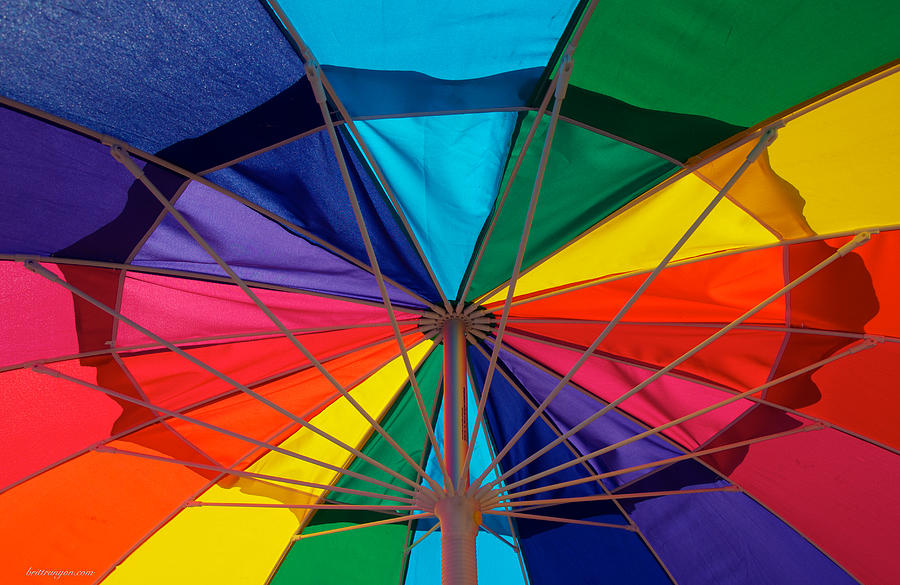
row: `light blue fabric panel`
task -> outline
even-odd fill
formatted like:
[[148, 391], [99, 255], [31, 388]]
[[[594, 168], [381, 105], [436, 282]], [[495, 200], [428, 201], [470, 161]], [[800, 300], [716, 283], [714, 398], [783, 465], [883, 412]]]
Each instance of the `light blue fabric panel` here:
[[371, 70], [414, 71], [442, 79], [469, 79], [536, 67], [545, 67], [577, 4], [576, 0], [549, 2], [537, 0], [436, 0], [429, 2], [414, 0], [280, 0], [280, 6], [321, 64]]
[[[509, 545], [502, 542], [495, 536], [481, 529], [476, 538], [478, 582], [496, 585], [529, 585], [522, 572], [517, 553]], [[405, 585], [441, 585], [440, 529], [430, 535], [410, 552]], [[491, 462], [492, 455], [482, 426], [477, 437], [470, 466], [470, 474], [474, 479]], [[509, 522], [506, 517], [485, 514], [483, 522], [510, 544], [514, 543]], [[477, 412], [477, 402], [469, 385], [467, 407], [470, 437]], [[443, 480], [435, 454], [432, 450], [425, 471], [443, 486]], [[436, 420], [435, 432], [439, 447], [443, 450], [443, 408]], [[413, 539], [413, 543], [434, 525], [434, 521], [419, 521]], [[492, 472], [485, 481], [491, 481], [498, 476]]]
[[515, 113], [470, 114], [375, 120], [358, 123], [362, 137], [378, 161], [443, 289], [449, 299], [455, 297], [478, 236], [496, 196], [516, 119]]

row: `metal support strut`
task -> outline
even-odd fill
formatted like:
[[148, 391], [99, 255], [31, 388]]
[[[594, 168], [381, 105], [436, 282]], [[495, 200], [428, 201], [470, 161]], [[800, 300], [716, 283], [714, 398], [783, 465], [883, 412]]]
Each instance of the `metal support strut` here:
[[444, 459], [452, 483], [444, 488], [447, 493], [434, 504], [434, 511], [441, 523], [442, 585], [473, 585], [477, 582], [475, 540], [481, 520], [480, 507], [472, 496], [466, 495], [468, 484], [468, 470], [462, 468], [468, 445], [465, 338], [466, 326], [464, 319], [450, 318], [443, 326], [444, 354], [444, 389], [443, 400], [444, 422]]

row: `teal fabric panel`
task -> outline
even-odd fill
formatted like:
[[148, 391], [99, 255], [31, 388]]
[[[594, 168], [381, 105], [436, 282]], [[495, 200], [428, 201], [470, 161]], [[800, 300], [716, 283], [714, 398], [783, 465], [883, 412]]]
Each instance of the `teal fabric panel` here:
[[374, 120], [358, 123], [362, 138], [380, 165], [432, 267], [441, 286], [450, 299], [455, 296], [478, 236], [496, 196], [516, 119], [515, 113], [481, 113], [470, 114]]

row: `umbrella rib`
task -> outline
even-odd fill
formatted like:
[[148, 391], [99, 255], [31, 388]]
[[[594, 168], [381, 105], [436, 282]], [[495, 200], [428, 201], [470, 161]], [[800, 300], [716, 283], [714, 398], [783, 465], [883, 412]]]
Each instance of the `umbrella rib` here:
[[[647, 437], [655, 435], [667, 429], [707, 413], [794, 378], [855, 353], [874, 347], [877, 342], [866, 340], [840, 352], [807, 366], [748, 390], [734, 395], [721, 401], [688, 414], [603, 448], [584, 455], [574, 460], [543, 471], [524, 479], [507, 485], [504, 490], [509, 490], [567, 468], [574, 464], [594, 458]], [[572, 429], [579, 429], [585, 426], [584, 421]], [[600, 417], [593, 415], [586, 420], [595, 420]], [[607, 406], [597, 412], [608, 411], [611, 407]], [[537, 457], [533, 455], [524, 461], [535, 460]], [[571, 430], [565, 434], [570, 435]]]
[[501, 211], [511, 190], [512, 185], [518, 174], [527, 152], [548, 108], [551, 99], [558, 85], [560, 73], [559, 70], [554, 76], [537, 111], [528, 134], [525, 139], [510, 174], [503, 191], [499, 197], [487, 228], [477, 247], [472, 267], [467, 271], [464, 285], [458, 301], [460, 308], [467, 297], [475, 275], [483, 257], [487, 244], [494, 230]]
[[[409, 495], [414, 496], [416, 492], [404, 489], [386, 482], [365, 476], [296, 452], [274, 445], [253, 438], [162, 407], [71, 376], [58, 371], [41, 366], [36, 366], [32, 371], [66, 380], [148, 409], [158, 411], [168, 416], [180, 419], [218, 433], [232, 437], [304, 462], [309, 464], [342, 474], [350, 476]], [[95, 450], [109, 448], [107, 447], [99, 447]]]
[[[827, 258], [794, 280], [777, 291], [690, 350], [674, 360], [628, 391], [562, 435], [568, 438], [613, 408], [617, 406], [712, 343], [780, 297], [868, 240], [870, 235], [866, 233], [858, 236], [840, 248]], [[582, 355], [565, 376], [542, 403], [543, 409], [557, 395], [578, 369], [593, 353], [597, 344], [593, 343]], [[524, 461], [506, 472], [502, 478], [507, 477], [558, 444], [559, 440], [552, 442]], [[612, 328], [608, 325], [603, 332], [607, 332]], [[537, 418], [533, 414], [530, 420]], [[479, 478], [478, 483], [484, 478]], [[512, 440], [507, 446], [511, 446]], [[487, 490], [492, 486], [486, 486]], [[602, 335], [596, 339], [601, 339]], [[496, 485], [496, 480], [492, 485]]]
[[[552, 144], [559, 118], [560, 109], [565, 96], [572, 69], [571, 51], [575, 51], [572, 44], [563, 58], [554, 94], [555, 100], [534, 182], [528, 209], [524, 222], [510, 280], [507, 295], [500, 318], [497, 335], [498, 343], [494, 346], [477, 406], [477, 412], [472, 434], [461, 469], [467, 469], [473, 453], [474, 441], [482, 422], [486, 400], [491, 388], [491, 383], [496, 366], [499, 353], [499, 343], [505, 331], [516, 284], [524, 257], [525, 250], [527, 245], [539, 196], [542, 188], [544, 176], [549, 158]], [[455, 489], [460, 490], [469, 486], [457, 485]], [[469, 478], [460, 474], [460, 482]]]
[[[870, 76], [857, 83], [822, 99], [811, 103], [790, 114], [775, 118], [761, 124], [754, 130], [705, 157], [706, 151], [695, 157], [695, 162], [688, 164], [676, 162], [683, 170], [667, 178], [638, 197], [597, 223], [545, 257], [536, 262], [524, 271], [525, 274], [549, 259], [592, 233], [670, 184], [737, 149], [758, 137], [772, 127], [785, 125], [798, 117], [808, 113], [834, 100], [847, 95], [870, 84], [900, 72], [900, 66], [894, 65], [885, 70], [881, 68], [865, 75]], [[489, 298], [504, 288], [506, 282], [501, 284], [480, 296], [479, 300]], [[827, 237], [838, 237], [838, 235], [854, 235], [859, 232], [833, 235]], [[623, 142], [627, 142], [613, 134], [608, 136]], [[780, 245], [784, 242], [777, 242], [762, 248]], [[588, 126], [594, 131], [600, 130]], [[795, 240], [798, 241], [807, 241], [807, 239]], [[872, 230], [874, 226], [865, 229]], [[622, 278], [621, 274], [615, 278]]]
[[579, 496], [538, 500], [530, 500], [507, 502], [501, 504], [505, 507], [526, 507], [530, 510], [567, 504], [601, 501], [608, 501], [628, 499], [637, 499], [675, 495], [690, 495], [702, 493], [721, 492], [743, 492], [737, 485], [730, 485], [713, 488], [706, 488], [671, 490], [664, 490], [648, 492], [640, 492], [613, 494], [598, 494], [587, 496]]
[[[495, 537], [501, 542], [508, 546], [518, 553], [519, 551], [518, 546], [508, 541], [495, 531], [489, 527], [486, 523], [482, 522], [479, 527]], [[493, 512], [494, 511], [486, 511], [485, 514], [493, 514]], [[495, 515], [503, 515], [501, 514], [494, 514]]]
[[[485, 236], [481, 239], [472, 268], [468, 272], [459, 302], [461, 306], [468, 294], [475, 274], [480, 263], [487, 243], [494, 229], [501, 210], [511, 189], [514, 180], [517, 175], [528, 149], [548, 107], [551, 98], [557, 92], [560, 75], [567, 74], [563, 72], [567, 63], [570, 65], [576, 48], [600, 0], [592, 0], [582, 14], [577, 27], [567, 42], [560, 65], [550, 82], [539, 107], [536, 112], [535, 118], [511, 172], [509, 178], [492, 217]], [[564, 91], [562, 96], [557, 96], [557, 101], [561, 101], [564, 96]]]
[[356, 526], [345, 527], [308, 534], [303, 534], [295, 535], [292, 539], [294, 542], [310, 538], [358, 530], [383, 525], [416, 520], [434, 517], [434, 513], [421, 513], [419, 514], [409, 514], [393, 518], [355, 525]]
[[[240, 470], [226, 468], [219, 465], [212, 465], [133, 451], [107, 446], [95, 450], [95, 452], [124, 455], [181, 466], [221, 472], [240, 477], [274, 483], [275, 484], [284, 483], [321, 490], [325, 492], [333, 491], [372, 498], [380, 500], [386, 499], [396, 501], [405, 505], [411, 505], [414, 501], [413, 499], [348, 488], [342, 488], [337, 486], [312, 482], [285, 477]], [[310, 497], [315, 497], [314, 493], [299, 492]], [[406, 493], [405, 489], [402, 493]]]
[[[139, 547], [182, 511], [186, 508], [189, 503], [207, 491], [218, 482], [228, 475], [227, 472], [223, 472], [208, 482], [191, 496], [185, 500], [163, 519], [147, 532], [139, 539], [113, 563], [108, 568], [96, 581], [98, 583], [102, 582], [112, 571], [122, 563]], [[245, 460], [251, 457], [259, 448], [254, 446], [232, 464], [226, 468], [231, 470]], [[290, 423], [280, 429], [275, 433], [267, 437], [267, 441], [273, 440], [283, 433], [289, 430], [295, 423]]]
[[[783, 411], [812, 422], [828, 427], [896, 454], [900, 454], [900, 450], [815, 416], [757, 396], [749, 396], [746, 400]], [[704, 379], [674, 371], [666, 374], [673, 378], [697, 384], [719, 391], [731, 394], [737, 394], [738, 390]], [[658, 371], [658, 368], [645, 363], [611, 355], [595, 353], [594, 357], [615, 363], [619, 363], [654, 372]], [[572, 347], [559, 342], [515, 331], [510, 329], [508, 336], [531, 340], [545, 345], [572, 350]], [[507, 343], [505, 348], [519, 357], [537, 366], [560, 380], [561, 375], [537, 363], [531, 358], [515, 349]], [[874, 341], [879, 343], [884, 342], [898, 342], [900, 339], [880, 336], [863, 334], [858, 336], [854, 335], [848, 338]], [[570, 380], [569, 384], [587, 396], [606, 405], [606, 401]], [[619, 408], [615, 410], [621, 413], [643, 426], [647, 425]]]
[[[213, 464], [220, 465], [218, 461], [185, 436], [170, 425], [166, 420], [162, 418], [162, 414], [157, 411], [153, 410], [153, 413], [159, 421], [161, 425], [199, 454]], [[150, 399], [142, 387], [137, 381], [130, 370], [119, 356], [114, 353], [112, 357], [127, 379], [143, 401], [149, 404]]]
[[[283, 323], [238, 275], [148, 178], [121, 147], [113, 145], [111, 149], [112, 156], [125, 167], [136, 179], [140, 180], [164, 207], [207, 253], [229, 276], [286, 337], [319, 371], [366, 420], [410, 465], [416, 468], [417, 464], [384, 430], [332, 375], [327, 369]], [[405, 351], [405, 347], [396, 317], [389, 303], [386, 287], [374, 256], [370, 256], [391, 320], [398, 343], [404, 355], [410, 377], [414, 379], [415, 375]], [[425, 476], [429, 483], [437, 485], [431, 477]], [[353, 454], [360, 457], [361, 451]]]
[[[450, 312], [451, 306], [435, 275], [433, 270], [413, 231], [403, 210], [390, 185], [355, 125], [354, 121], [319, 67], [317, 59], [294, 27], [277, 0], [267, 0], [268, 4], [277, 15], [278, 22], [296, 45], [305, 66], [307, 75], [320, 108], [333, 147], [340, 166], [343, 179], [351, 200], [355, 200], [356, 196], [349, 179], [343, 155], [336, 140], [335, 125], [327, 106], [327, 100], [329, 96], [358, 144], [389, 199], [409, 239], [421, 260], [446, 310]], [[379, 271], [374, 261], [374, 253], [369, 253], [369, 259], [377, 278]], [[357, 213], [357, 204], [354, 204], [354, 213]], [[361, 225], [361, 230], [365, 233], [365, 228]], [[364, 235], [364, 241], [369, 237]]]
[[540, 515], [502, 510], [492, 510], [494, 509], [483, 512], [486, 514], [504, 516], [512, 518], [517, 518], [569, 524], [575, 524], [598, 527], [611, 528], [623, 530], [630, 532], [635, 532], [634, 526], [628, 525], [589, 521], [577, 519]]
[[222, 507], [245, 508], [264, 508], [287, 509], [326, 510], [334, 510], [351, 511], [355, 510], [368, 511], [375, 511], [384, 513], [388, 513], [399, 510], [418, 510], [422, 508], [414, 505], [388, 505], [340, 504], [283, 504], [240, 502], [206, 502], [195, 500], [189, 503], [187, 507]]
[[[763, 245], [738, 248], [672, 261], [666, 268], [682, 266], [721, 258], [739, 254], [748, 253], [774, 248], [822, 240], [856, 236], [863, 233], [874, 233], [900, 230], [900, 224], [871, 226], [854, 230], [844, 231], [788, 240], [782, 240]], [[584, 289], [608, 283], [649, 273], [651, 269], [643, 269], [599, 278], [554, 288], [549, 292], [539, 292], [521, 297], [513, 302], [514, 307]]]
[[[564, 378], [557, 384], [538, 408], [501, 450], [495, 460], [502, 458], [521, 437], [524, 433], [562, 389], [580, 367], [590, 356], [645, 291], [718, 204], [751, 164], [762, 154], [774, 138], [774, 129], [766, 132], [726, 184], [711, 201], [635, 292], [631, 296], [571, 368]], [[507, 312], [513, 290], [510, 286], [505, 308]], [[478, 485], [484, 478], [484, 474], [472, 483]], [[499, 352], [499, 342], [494, 349]]]
[[548, 492], [572, 486], [613, 477], [644, 470], [654, 470], [653, 472], [643, 475], [639, 479], [643, 479], [662, 468], [686, 460], [693, 460], [698, 461], [702, 457], [771, 440], [779, 439], [799, 433], [821, 430], [827, 427], [816, 423], [785, 431], [757, 437], [720, 446], [685, 453], [685, 454], [601, 473], [595, 473], [589, 476], [530, 489], [513, 492], [499, 498], [500, 501], [509, 498], [519, 498]]
[[[375, 275], [381, 295], [395, 334], [402, 359], [408, 375], [408, 379], [413, 389], [422, 419], [435, 452], [440, 453], [433, 430], [428, 423], [425, 404], [414, 373], [407, 350], [404, 345], [392, 304], [388, 294], [383, 276], [360, 207], [358, 197], [352, 183], [345, 158], [327, 108], [327, 99], [319, 74], [318, 64], [312, 60], [312, 54], [307, 54], [306, 70], [328, 128], [328, 133], [334, 155], [340, 169], [342, 178], [366, 251], [371, 266]], [[421, 469], [422, 477], [436, 490], [441, 490], [440, 485]], [[445, 485], [449, 485], [449, 475], [443, 460], [439, 458], [440, 468], [445, 477]], [[418, 467], [408, 454], [403, 457], [414, 467]], [[273, 8], [280, 11], [277, 3], [273, 3]], [[297, 41], [299, 37], [294, 30], [292, 33]]]
[[[0, 254], [0, 260], [23, 262], [30, 260], [43, 263], [86, 266], [113, 269], [121, 269], [134, 272], [166, 276], [172, 276], [188, 278], [204, 281], [229, 284], [234, 284], [230, 277], [150, 266], [68, 258], [52, 257], [30, 254]], [[255, 288], [306, 295], [382, 308], [383, 304], [372, 300], [297, 288], [256, 281], [245, 280], [246, 283]], [[426, 311], [421, 308], [401, 305], [403, 311], [421, 315]]]
[[439, 520], [420, 537], [410, 545], [404, 549], [404, 555], [408, 555], [409, 552], [416, 546], [424, 540], [431, 534], [435, 531], [440, 527], [440, 522]]

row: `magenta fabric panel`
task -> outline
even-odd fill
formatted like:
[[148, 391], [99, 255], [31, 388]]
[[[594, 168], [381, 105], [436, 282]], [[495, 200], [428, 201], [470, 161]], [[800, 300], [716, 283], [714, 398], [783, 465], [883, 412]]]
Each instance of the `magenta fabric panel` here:
[[[746, 449], [727, 451], [706, 459], [735, 483], [810, 540], [866, 585], [896, 585], [896, 576], [900, 574], [900, 556], [897, 552], [898, 527], [900, 523], [900, 462], [894, 453], [835, 429], [824, 428], [755, 444]], [[794, 428], [801, 424], [799, 418], [765, 407], [759, 407], [716, 440], [715, 444], [723, 444]]]
[[[130, 272], [125, 280], [121, 303], [122, 313], [166, 340], [178, 340], [227, 335], [237, 338], [251, 334], [265, 332], [280, 334], [276, 326], [237, 285]], [[261, 289], [253, 289], [261, 301], [290, 329], [323, 327], [338, 328], [347, 325], [385, 323], [389, 322], [389, 315], [383, 308], [303, 294]], [[117, 345], [126, 346], [155, 342], [127, 325], [121, 325], [117, 333]], [[413, 319], [417, 316], [397, 310], [397, 320]]]
[[[0, 367], [24, 362], [30, 360], [75, 354], [79, 351], [71, 294], [61, 287], [25, 269], [21, 263], [0, 262], [0, 303], [2, 303], [4, 316], [0, 321]], [[46, 265], [49, 269], [62, 276], [56, 266]]]
[[[114, 401], [101, 394], [74, 383], [26, 370], [14, 370], [0, 373], [0, 410], [5, 419], [0, 428], [0, 451], [4, 465], [0, 467], [0, 490], [12, 483], [110, 436], [110, 430], [122, 410]], [[77, 361], [53, 363], [50, 367], [72, 376], [94, 382], [96, 376], [94, 368], [81, 367]]]
[[[664, 376], [621, 404], [619, 408], [650, 426], [660, 425], [730, 397], [732, 394], [673, 376]], [[607, 402], [614, 400], [650, 376], [653, 372], [642, 368], [593, 357], [580, 367], [573, 378], [574, 382]], [[688, 449], [694, 449], [708, 440], [717, 432], [739, 416], [752, 404], [748, 401], [741, 400], [668, 429], [664, 434]], [[510, 336], [504, 338], [503, 342], [529, 356], [540, 361], [560, 374], [566, 374], [582, 353]]]

